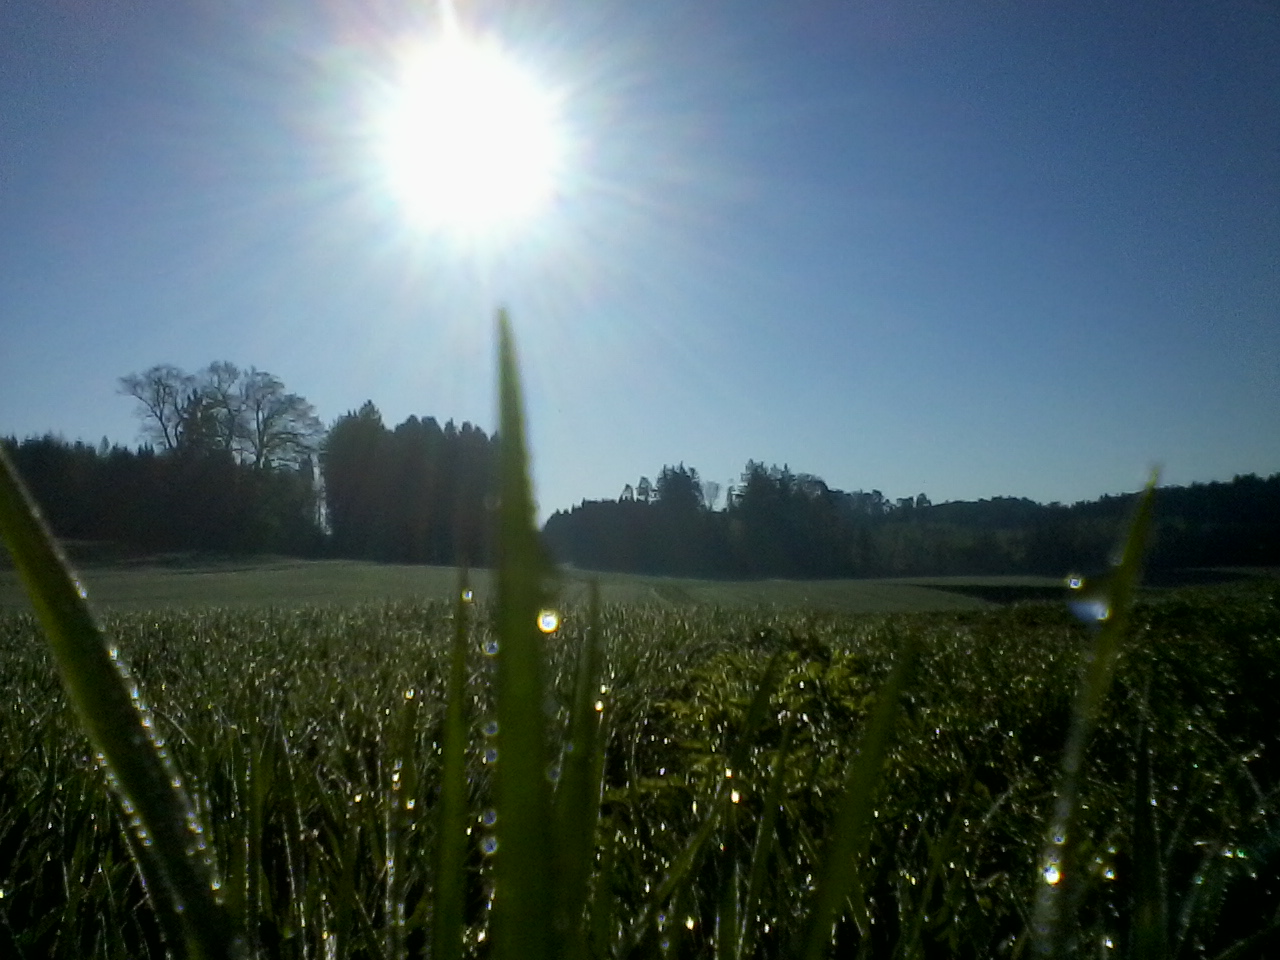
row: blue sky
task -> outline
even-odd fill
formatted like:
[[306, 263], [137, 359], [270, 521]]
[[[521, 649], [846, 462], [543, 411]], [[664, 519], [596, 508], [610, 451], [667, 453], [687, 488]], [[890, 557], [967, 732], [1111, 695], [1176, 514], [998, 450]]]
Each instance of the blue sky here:
[[753, 457], [822, 476], [833, 486], [944, 500], [1006, 495], [1069, 501], [1138, 488], [1153, 463], [1174, 483], [1280, 471], [1280, 8], [1273, 3], [710, 2], [545, 0], [459, 4], [463, 25], [496, 38], [514, 59], [560, 95], [573, 149], [553, 205], [537, 218], [487, 244], [416, 230], [379, 182], [367, 133], [391, 44], [436, 29], [436, 8], [426, 3], [20, 1], [0, 6], [0, 433], [134, 442], [138, 424], [115, 379], [163, 361], [194, 369], [221, 358], [271, 371], [313, 402], [326, 423], [372, 398], [392, 425], [414, 413], [494, 425], [493, 314], [500, 304], [512, 311], [526, 380], [536, 483], [542, 513], [602, 496], [678, 460], [725, 484]]

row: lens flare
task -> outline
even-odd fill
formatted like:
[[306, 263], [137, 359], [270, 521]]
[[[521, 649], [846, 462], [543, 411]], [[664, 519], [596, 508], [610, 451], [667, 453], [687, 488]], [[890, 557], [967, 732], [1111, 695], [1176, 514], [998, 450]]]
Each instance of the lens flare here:
[[484, 235], [536, 215], [554, 196], [566, 148], [559, 101], [494, 41], [470, 36], [455, 26], [434, 43], [418, 45], [402, 55], [399, 75], [378, 124], [377, 151], [389, 192], [402, 204], [410, 221], [426, 229]]

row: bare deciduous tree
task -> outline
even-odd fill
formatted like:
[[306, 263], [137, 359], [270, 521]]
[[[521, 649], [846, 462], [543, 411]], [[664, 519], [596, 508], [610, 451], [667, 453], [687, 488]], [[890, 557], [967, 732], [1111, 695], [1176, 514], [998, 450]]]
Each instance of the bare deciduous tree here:
[[255, 368], [243, 371], [228, 361], [217, 361], [193, 376], [172, 365], [157, 365], [144, 372], [120, 377], [120, 393], [139, 400], [144, 435], [168, 451], [191, 447], [198, 433], [200, 447], [231, 453], [240, 462], [262, 470], [283, 466], [298, 467], [317, 450], [323, 427], [311, 404], [300, 395], [288, 392], [280, 378]]
[[267, 372], [251, 369], [241, 382], [241, 393], [248, 459], [255, 468], [263, 469], [286, 464], [297, 464], [316, 449], [323, 427], [311, 404], [300, 395], [286, 392], [282, 381]]
[[195, 383], [194, 378], [174, 365], [156, 365], [141, 373], [130, 374], [119, 379], [119, 393], [136, 398], [143, 405], [136, 412], [143, 423], [142, 432], [147, 439], [157, 443], [165, 450], [174, 450], [179, 442], [186, 405]]

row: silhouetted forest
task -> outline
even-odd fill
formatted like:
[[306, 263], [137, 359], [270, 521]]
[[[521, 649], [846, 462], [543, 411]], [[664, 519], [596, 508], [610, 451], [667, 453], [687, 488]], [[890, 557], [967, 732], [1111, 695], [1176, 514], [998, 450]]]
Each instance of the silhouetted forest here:
[[[644, 477], [615, 501], [585, 501], [570, 511], [553, 514], [544, 528], [544, 538], [556, 559], [590, 569], [688, 576], [814, 578], [945, 575], [956, 574], [1062, 574], [1067, 571], [1105, 566], [1133, 502], [1131, 496], [1109, 496], [1068, 506], [1007, 497], [932, 505], [925, 495], [890, 500], [878, 490], [847, 492], [831, 488], [819, 477], [749, 461], [737, 485], [728, 490], [724, 509], [711, 509], [719, 491], [700, 482], [696, 469], [665, 466], [653, 482]], [[1159, 489], [1150, 568], [1280, 565], [1280, 473], [1267, 479], [1240, 475], [1232, 481]]]
[[338, 419], [319, 444], [314, 456], [305, 453], [296, 463], [256, 464], [216, 446], [181, 442], [169, 449], [72, 443], [50, 436], [2, 442], [56, 533], [67, 540], [109, 542], [124, 552], [201, 551], [329, 556], [413, 563], [485, 565], [489, 554], [495, 440], [469, 423], [439, 425], [435, 419], [411, 417], [393, 430], [386, 428], [375, 405], [370, 403]]
[[326, 546], [318, 515], [313, 461], [304, 459], [299, 466], [254, 469], [223, 451], [132, 449], [103, 443], [97, 446], [47, 436], [18, 442], [11, 438], [2, 442], [55, 532], [64, 539], [107, 542], [125, 552], [209, 551], [232, 553], [280, 553], [306, 556], [319, 554]]
[[[193, 375], [168, 365], [120, 378], [121, 392], [137, 401], [148, 444], [132, 449], [103, 441], [98, 446], [48, 436], [3, 442], [56, 532], [65, 539], [108, 543], [124, 552], [204, 551], [329, 556], [412, 563], [485, 565], [490, 558], [498, 440], [475, 426], [413, 416], [391, 429], [371, 401], [323, 429], [309, 404], [269, 373], [218, 362]], [[1126, 518], [1132, 497], [1115, 495], [1067, 506], [1008, 497], [934, 504], [924, 495], [892, 499], [879, 492], [836, 490], [819, 477], [751, 460], [736, 483], [724, 491], [682, 463], [625, 486], [618, 500], [588, 501], [549, 518], [543, 540], [556, 560], [589, 569], [686, 576], [812, 578], [994, 574], [1060, 574], [1104, 566]], [[1149, 566], [1157, 570], [1195, 567], [1280, 565], [1280, 475], [1160, 489]]]
[[411, 417], [391, 430], [386, 427], [376, 406], [368, 401], [359, 410], [343, 416], [333, 425], [322, 446], [321, 462], [331, 550], [339, 556], [413, 563], [483, 565], [488, 562], [496, 459], [496, 440], [466, 421], [458, 428], [451, 419], [442, 428], [434, 417]]

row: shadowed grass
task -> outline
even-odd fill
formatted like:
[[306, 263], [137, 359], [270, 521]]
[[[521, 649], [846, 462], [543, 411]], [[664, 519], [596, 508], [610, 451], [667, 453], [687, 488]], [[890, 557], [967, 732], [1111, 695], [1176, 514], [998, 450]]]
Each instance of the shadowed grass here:
[[120, 795], [128, 833], [144, 878], [163, 894], [154, 898], [168, 928], [182, 930], [190, 955], [211, 960], [240, 956], [243, 946], [213, 894], [213, 873], [205, 854], [202, 834], [177, 775], [154, 737], [152, 723], [115, 648], [109, 648], [88, 607], [85, 594], [67, 566], [3, 450], [0, 450], [0, 531], [32, 601], [71, 702], [94, 747], [103, 758]]
[[844, 797], [823, 854], [824, 864], [808, 920], [808, 930], [802, 956], [809, 960], [819, 960], [828, 952], [835, 923], [847, 898], [853, 898], [856, 920], [863, 920], [867, 912], [861, 878], [871, 834], [872, 810], [900, 707], [899, 702], [918, 651], [918, 643], [912, 635], [902, 644], [895, 664], [879, 695], [849, 771]]

